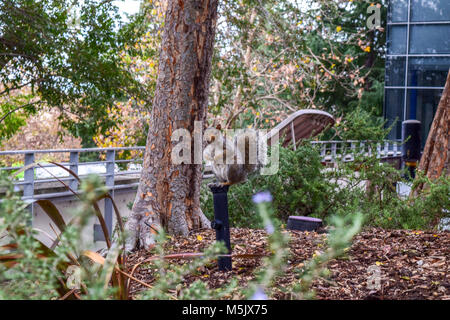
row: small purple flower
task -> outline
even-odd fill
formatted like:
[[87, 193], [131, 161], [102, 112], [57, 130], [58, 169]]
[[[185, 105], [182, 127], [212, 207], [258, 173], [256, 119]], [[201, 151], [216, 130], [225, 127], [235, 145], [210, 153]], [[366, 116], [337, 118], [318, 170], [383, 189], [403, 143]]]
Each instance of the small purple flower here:
[[251, 300], [268, 300], [268, 298], [264, 291], [261, 287], [258, 287], [257, 289], [251, 298]]
[[270, 193], [271, 192], [265, 191], [264, 192], [260, 192], [254, 195], [252, 199], [255, 204], [259, 204], [265, 202], [270, 202], [272, 201], [272, 197]]
[[268, 222], [265, 226], [265, 228], [268, 234], [273, 234], [275, 230], [275, 229], [272, 223], [270, 222]]

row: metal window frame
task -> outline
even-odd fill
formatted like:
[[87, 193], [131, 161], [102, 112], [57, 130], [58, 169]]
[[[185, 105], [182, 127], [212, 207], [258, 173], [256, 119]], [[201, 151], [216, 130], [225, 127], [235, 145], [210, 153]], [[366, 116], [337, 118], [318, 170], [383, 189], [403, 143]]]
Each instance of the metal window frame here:
[[450, 21], [444, 20], [442, 21], [431, 21], [413, 22], [388, 22], [387, 25], [389, 26], [394, 25], [392, 26], [401, 25], [424, 25], [443, 24], [450, 24]]
[[442, 90], [446, 87], [432, 87], [414, 86], [385, 86], [385, 89], [403, 89], [410, 90], [408, 89], [426, 90]]
[[404, 57], [408, 56], [414, 58], [430, 57], [431, 58], [443, 58], [450, 57], [450, 54], [388, 54], [385, 56], [390, 57], [396, 57], [394, 58], [400, 57]]

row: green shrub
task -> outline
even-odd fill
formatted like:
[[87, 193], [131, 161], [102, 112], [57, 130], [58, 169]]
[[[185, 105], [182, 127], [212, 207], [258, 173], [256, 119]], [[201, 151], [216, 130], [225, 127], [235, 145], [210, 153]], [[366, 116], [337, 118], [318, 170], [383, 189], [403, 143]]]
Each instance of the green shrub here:
[[427, 229], [435, 227], [441, 218], [449, 215], [450, 203], [450, 179], [444, 172], [440, 178], [435, 181], [430, 181], [419, 174], [414, 181], [413, 188], [420, 183], [426, 182], [429, 187], [417, 196], [403, 198], [397, 193], [396, 185], [400, 183], [411, 184], [408, 174], [404, 171], [396, 169], [387, 163], [381, 163], [376, 157], [359, 158], [350, 163], [339, 163], [339, 169], [328, 172], [330, 179], [340, 179], [346, 177], [347, 187], [335, 189], [333, 197], [334, 201], [331, 213], [341, 215], [351, 211], [358, 211], [364, 213], [366, 225], [385, 228], [412, 229]]
[[[276, 214], [275, 218], [281, 223], [286, 223], [290, 215], [314, 216], [327, 220], [330, 215], [344, 215], [350, 212], [360, 212], [364, 215], [366, 225], [388, 228], [425, 229], [435, 226], [439, 219], [449, 215], [449, 188], [450, 178], [444, 173], [441, 178], [433, 182], [420, 177], [416, 178], [415, 185], [426, 181], [429, 188], [414, 199], [403, 199], [397, 194], [396, 185], [401, 182], [407, 183], [406, 172], [396, 169], [390, 164], [381, 162], [374, 156], [364, 156], [355, 152], [353, 162], [338, 162], [334, 168], [326, 168], [320, 163], [321, 158], [318, 150], [308, 142], [304, 142], [295, 150], [280, 147], [280, 168], [278, 174], [271, 176], [253, 175], [247, 182], [231, 187], [229, 193], [229, 212], [231, 225], [237, 227], [261, 227], [261, 222], [251, 201], [251, 196], [258, 191], [269, 190], [273, 196], [273, 203]], [[202, 209], [209, 218], [213, 218], [212, 196], [206, 185], [202, 187], [201, 200]], [[369, 146], [376, 151], [376, 142]]]
[[335, 135], [334, 140], [340, 140], [344, 141], [351, 140], [359, 140], [382, 141], [392, 129], [394, 125], [392, 125], [388, 128], [385, 128], [386, 121], [381, 117], [377, 116], [372, 113], [367, 111], [358, 105], [354, 110], [346, 114], [344, 118], [333, 127], [331, 131], [334, 131]]

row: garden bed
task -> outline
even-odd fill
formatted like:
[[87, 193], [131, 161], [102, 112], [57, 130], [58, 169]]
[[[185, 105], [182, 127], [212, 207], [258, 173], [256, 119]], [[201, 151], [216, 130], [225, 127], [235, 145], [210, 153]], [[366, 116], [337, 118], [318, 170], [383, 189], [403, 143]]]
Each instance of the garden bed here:
[[[330, 276], [326, 279], [317, 279], [313, 284], [317, 299], [450, 299], [450, 232], [442, 232], [438, 233], [406, 230], [387, 230], [376, 228], [366, 229], [356, 236], [351, 247], [344, 256], [329, 263]], [[311, 232], [289, 232], [291, 237], [287, 270], [282, 276], [277, 278], [273, 298], [278, 299], [290, 298], [282, 289], [297, 281], [298, 270], [304, 267], [306, 261], [325, 248], [326, 234]], [[215, 262], [199, 269], [194, 275], [186, 276], [184, 286], [198, 279], [207, 282], [210, 288], [217, 288], [224, 285], [233, 277], [238, 279], [240, 285], [244, 285], [253, 279], [255, 269], [261, 265], [261, 258], [233, 259], [233, 272], [222, 273], [218, 271]], [[234, 254], [269, 254], [267, 247], [267, 235], [264, 230], [244, 229], [231, 229], [231, 239]], [[173, 238], [165, 243], [166, 253], [201, 252], [216, 239], [213, 229], [195, 232], [188, 236]], [[154, 280], [154, 270], [150, 264], [144, 262], [133, 272], [135, 277], [151, 285]], [[367, 287], [368, 271], [369, 266], [378, 266], [381, 270], [381, 290], [372, 290]], [[127, 263], [129, 271], [137, 264], [151, 257], [152, 253], [141, 251], [129, 256]], [[146, 288], [133, 280], [130, 292], [133, 297]], [[244, 298], [240, 289], [227, 298], [234, 299]], [[186, 260], [179, 260], [175, 263], [186, 263]]]

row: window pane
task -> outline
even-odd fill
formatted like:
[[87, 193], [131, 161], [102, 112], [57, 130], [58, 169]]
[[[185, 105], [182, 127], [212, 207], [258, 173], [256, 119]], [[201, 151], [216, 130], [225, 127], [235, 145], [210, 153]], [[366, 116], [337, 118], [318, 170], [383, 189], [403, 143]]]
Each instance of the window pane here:
[[417, 25], [411, 26], [410, 41], [410, 53], [424, 54], [441, 53], [450, 53], [450, 25]]
[[387, 39], [388, 54], [405, 54], [406, 52], [406, 39], [407, 35], [406, 30], [406, 26], [389, 26], [388, 31], [388, 41]]
[[408, 20], [408, 0], [397, 0], [393, 1], [390, 1], [389, 7], [388, 20], [390, 22], [404, 22]]
[[405, 73], [406, 57], [387, 57], [386, 62], [386, 86], [404, 86], [405, 80]]
[[[388, 136], [388, 139], [401, 139], [401, 124], [403, 120], [404, 98], [404, 89], [386, 89], [385, 100], [385, 117], [387, 121], [386, 126], [389, 127], [395, 122], [395, 123], [395, 125], [392, 130]], [[394, 121], [398, 118], [396, 122]]]
[[450, 21], [450, 0], [411, 0], [411, 21]]
[[407, 104], [407, 112], [406, 119], [416, 119], [422, 122], [422, 132], [421, 136], [422, 142], [422, 147], [424, 146], [429, 131], [442, 94], [442, 90], [420, 89], [408, 89]]
[[444, 87], [449, 69], [450, 69], [450, 57], [436, 57], [418, 58], [414, 58], [410, 57], [409, 59], [408, 86], [431, 87]]

